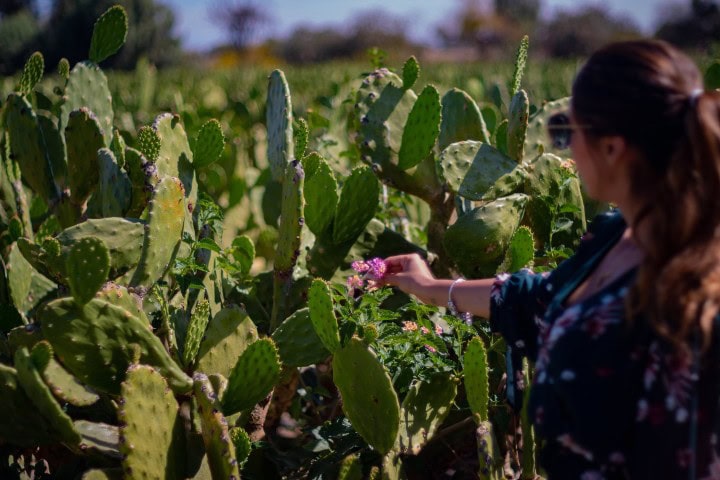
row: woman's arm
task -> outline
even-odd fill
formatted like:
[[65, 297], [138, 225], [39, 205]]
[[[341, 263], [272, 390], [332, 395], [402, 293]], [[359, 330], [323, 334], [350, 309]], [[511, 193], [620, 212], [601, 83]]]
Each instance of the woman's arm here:
[[[440, 306], [447, 306], [449, 289], [454, 280], [446, 279], [436, 279], [431, 272], [425, 261], [417, 254], [408, 254], [386, 258], [387, 273], [383, 283], [396, 286], [408, 294], [412, 294], [425, 303]], [[494, 279], [478, 279], [456, 283], [452, 292], [452, 299], [459, 312], [469, 312], [479, 317], [489, 318], [490, 294]]]

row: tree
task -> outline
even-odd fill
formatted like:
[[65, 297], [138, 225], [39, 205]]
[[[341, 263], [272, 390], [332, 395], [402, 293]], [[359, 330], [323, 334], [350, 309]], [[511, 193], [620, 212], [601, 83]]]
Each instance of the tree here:
[[655, 35], [680, 47], [684, 48], [707, 49], [712, 43], [720, 40], [720, 2], [716, 0], [691, 0], [687, 6], [670, 7], [665, 12], [664, 18]]
[[238, 49], [245, 49], [256, 40], [258, 34], [264, 26], [271, 21], [271, 17], [263, 8], [251, 1], [243, 1], [239, 2], [228, 0], [222, 4], [211, 7], [210, 12], [211, 17], [223, 25], [228, 34], [231, 43]]
[[541, 5], [540, 0], [495, 0], [495, 13], [500, 16], [511, 20], [519, 24], [534, 26], [537, 21]]
[[638, 27], [629, 19], [619, 16], [614, 16], [599, 6], [588, 6], [581, 9], [570, 11], [559, 11], [547, 24], [543, 25], [539, 39], [539, 44], [546, 54], [555, 57], [569, 58], [587, 56], [600, 47], [610, 42], [639, 37], [640, 33]]
[[39, 34], [39, 25], [35, 0], [0, 0], [0, 40], [0, 74], [11, 74], [24, 62], [34, 38]]

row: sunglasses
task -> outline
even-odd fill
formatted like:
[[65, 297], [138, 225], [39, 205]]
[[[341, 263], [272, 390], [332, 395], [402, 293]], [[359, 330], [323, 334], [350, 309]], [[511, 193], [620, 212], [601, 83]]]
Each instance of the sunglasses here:
[[575, 129], [589, 129], [590, 125], [582, 125], [572, 124], [567, 113], [561, 112], [562, 113], [557, 113], [549, 117], [547, 125], [547, 132], [552, 144], [555, 149], [562, 150], [569, 148], [571, 144], [572, 134]]

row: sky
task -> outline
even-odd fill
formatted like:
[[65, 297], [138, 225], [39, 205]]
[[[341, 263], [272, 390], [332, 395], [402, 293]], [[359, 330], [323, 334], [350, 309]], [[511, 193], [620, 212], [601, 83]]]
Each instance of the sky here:
[[[409, 37], [419, 41], [432, 40], [437, 25], [452, 17], [460, 4], [458, 0], [289, 0], [261, 0], [256, 3], [263, 6], [273, 19], [272, 24], [266, 27], [265, 35], [286, 36], [298, 25], [323, 26], [336, 26], [344, 24], [356, 13], [377, 9], [381, 9], [407, 20]], [[224, 42], [225, 34], [221, 26], [211, 19], [208, 11], [211, 6], [220, 4], [224, 0], [161, 0], [176, 12], [177, 31], [185, 48], [200, 51], [209, 49]], [[630, 17], [644, 32], [650, 32], [658, 17], [658, 11], [673, 0], [544, 0], [542, 14], [546, 16], [558, 9], [572, 9], [585, 4], [602, 5], [612, 13]]]

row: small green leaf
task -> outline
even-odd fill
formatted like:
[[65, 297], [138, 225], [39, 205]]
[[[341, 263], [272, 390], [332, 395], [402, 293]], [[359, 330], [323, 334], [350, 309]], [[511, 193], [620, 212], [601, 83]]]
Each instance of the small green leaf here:
[[241, 267], [241, 271], [246, 274], [250, 271], [255, 257], [255, 248], [251, 239], [247, 235], [242, 235], [235, 238], [232, 243], [232, 254], [235, 261], [239, 263]]

